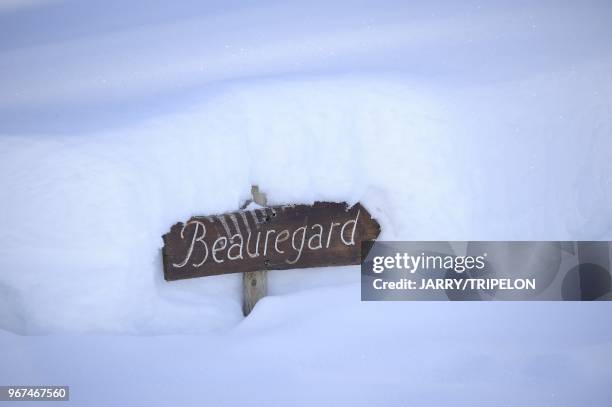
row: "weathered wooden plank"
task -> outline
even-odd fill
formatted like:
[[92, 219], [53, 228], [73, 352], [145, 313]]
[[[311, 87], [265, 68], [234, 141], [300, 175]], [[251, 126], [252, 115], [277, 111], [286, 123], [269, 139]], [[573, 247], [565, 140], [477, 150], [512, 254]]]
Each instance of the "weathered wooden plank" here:
[[380, 232], [380, 226], [360, 203], [349, 208], [347, 203], [317, 202], [313, 205], [287, 205], [240, 211], [212, 216], [195, 216], [185, 223], [176, 223], [163, 238], [164, 242], [163, 254], [164, 276], [167, 281], [230, 273], [355, 264], [360, 264], [362, 240], [375, 240]]

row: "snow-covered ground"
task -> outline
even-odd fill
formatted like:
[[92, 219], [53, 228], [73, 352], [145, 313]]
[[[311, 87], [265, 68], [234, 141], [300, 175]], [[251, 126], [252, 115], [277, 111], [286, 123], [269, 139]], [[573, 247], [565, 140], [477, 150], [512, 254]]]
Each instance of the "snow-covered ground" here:
[[182, 405], [413, 405], [608, 405], [612, 397], [612, 306], [608, 303], [360, 303], [358, 267], [269, 272], [270, 293], [246, 320], [241, 316], [241, 275], [228, 275], [167, 283], [162, 278], [161, 237], [173, 223], [197, 215], [235, 210], [248, 196], [252, 183], [267, 192], [270, 204], [320, 200], [361, 201], [383, 225], [382, 239], [522, 239], [612, 239], [612, 5], [608, 2], [448, 2], [296, 3], [186, 2], [169, 7], [166, 2], [67, 2], [50, 0], [0, 3], [0, 355], [0, 384], [71, 384], [71, 398], [76, 405], [163, 404], [170, 398]]

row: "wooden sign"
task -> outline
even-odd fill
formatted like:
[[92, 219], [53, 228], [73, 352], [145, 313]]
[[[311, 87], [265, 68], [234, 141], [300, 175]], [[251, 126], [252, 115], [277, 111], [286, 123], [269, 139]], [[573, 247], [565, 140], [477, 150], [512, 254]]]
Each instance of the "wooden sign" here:
[[263, 270], [275, 270], [299, 268], [359, 264], [361, 259], [361, 241], [376, 239], [380, 232], [380, 226], [360, 203], [349, 208], [346, 203], [317, 202], [313, 205], [284, 205], [239, 211], [213, 216], [193, 216], [187, 223], [176, 223], [164, 237], [163, 255], [164, 276], [167, 281], [205, 276]]

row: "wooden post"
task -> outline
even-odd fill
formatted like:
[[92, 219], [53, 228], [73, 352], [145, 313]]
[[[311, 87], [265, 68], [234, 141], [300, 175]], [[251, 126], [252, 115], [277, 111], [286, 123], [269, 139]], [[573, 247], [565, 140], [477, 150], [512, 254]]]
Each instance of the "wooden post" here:
[[[244, 316], [248, 316], [255, 306], [258, 300], [265, 296], [267, 293], [267, 270], [262, 270], [243, 273], [243, 312]], [[252, 185], [251, 192], [253, 201], [259, 205], [263, 206], [267, 206], [267, 199], [265, 194], [260, 192], [258, 186]]]

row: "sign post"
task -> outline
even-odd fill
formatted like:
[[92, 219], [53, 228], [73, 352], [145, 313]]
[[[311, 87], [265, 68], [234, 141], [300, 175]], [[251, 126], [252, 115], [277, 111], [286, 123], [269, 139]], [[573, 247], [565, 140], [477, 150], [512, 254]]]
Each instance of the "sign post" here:
[[[243, 312], [244, 316], [248, 316], [259, 300], [267, 294], [267, 270], [259, 270], [257, 271], [248, 271], [243, 274]], [[267, 198], [265, 194], [260, 192], [258, 186], [251, 186], [251, 191], [253, 202], [263, 207], [267, 207]]]
[[167, 281], [232, 273], [243, 273], [243, 310], [246, 316], [252, 310], [258, 300], [267, 293], [266, 270], [275, 270], [360, 264], [362, 241], [375, 240], [380, 232], [380, 225], [359, 202], [349, 207], [346, 202], [316, 202], [311, 205], [301, 204], [266, 206], [266, 197], [253, 185], [252, 190], [253, 199], [260, 207], [210, 216], [195, 216], [186, 222], [173, 225], [168, 233], [163, 236], [164, 246], [162, 250], [163, 255], [164, 277]]

